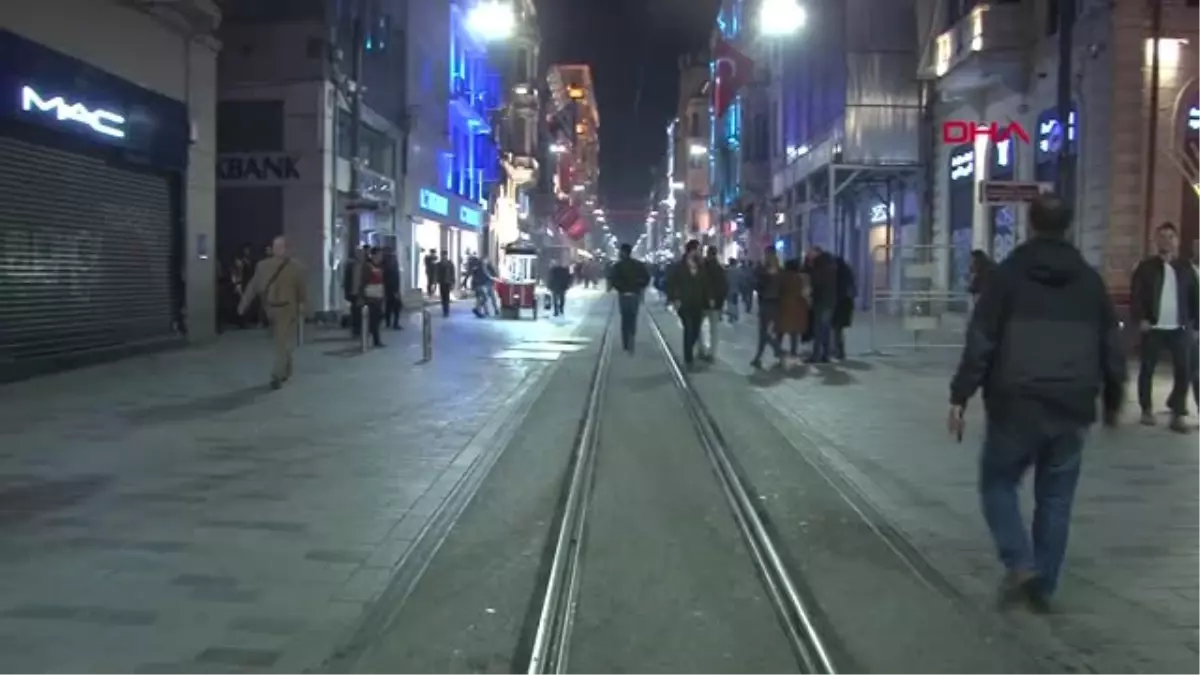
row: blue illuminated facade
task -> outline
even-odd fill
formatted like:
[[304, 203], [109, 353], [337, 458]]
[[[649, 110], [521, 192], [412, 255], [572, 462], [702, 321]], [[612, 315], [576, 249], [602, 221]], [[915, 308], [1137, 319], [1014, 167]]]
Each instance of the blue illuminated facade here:
[[498, 155], [491, 125], [490, 112], [501, 105], [501, 78], [499, 73], [489, 65], [485, 48], [468, 31], [465, 24], [465, 15], [456, 2], [451, 12], [448, 68], [449, 90], [447, 125], [448, 150], [443, 154], [439, 166], [439, 187], [486, 208], [489, 186], [495, 184], [499, 170]]
[[[740, 93], [720, 119], [713, 118], [710, 129], [710, 147], [716, 151], [709, 154], [710, 174], [713, 178], [713, 188], [709, 204], [723, 214], [737, 202], [741, 191], [741, 176], [744, 103]], [[725, 0], [717, 16], [717, 28], [721, 38], [729, 42], [736, 43], [745, 29], [745, 0]], [[716, 81], [715, 61], [709, 64], [711, 81]]]

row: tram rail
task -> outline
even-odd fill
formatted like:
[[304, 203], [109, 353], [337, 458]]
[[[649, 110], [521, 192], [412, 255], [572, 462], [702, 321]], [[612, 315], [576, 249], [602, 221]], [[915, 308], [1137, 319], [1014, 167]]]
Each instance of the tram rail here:
[[[614, 322], [610, 319], [604, 332], [573, 451], [572, 464], [564, 491], [549, 569], [543, 586], [526, 669], [528, 673], [568, 673], [572, 639], [586, 639], [586, 635], [576, 635], [576, 616], [580, 603], [580, 582], [586, 571], [586, 540], [590, 499], [595, 481], [601, 426], [612, 365]], [[757, 509], [751, 490], [737, 471], [730, 450], [715, 421], [694, 388], [669, 345], [655, 316], [645, 311], [655, 348], [663, 358], [675, 391], [680, 398], [729, 507], [734, 522], [794, 656], [799, 673], [836, 673], [835, 665], [792, 576], [778, 545]]]

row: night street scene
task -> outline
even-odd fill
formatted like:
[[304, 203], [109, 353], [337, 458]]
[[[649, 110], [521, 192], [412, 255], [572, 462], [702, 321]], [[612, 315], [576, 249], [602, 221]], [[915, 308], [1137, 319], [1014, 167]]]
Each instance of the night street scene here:
[[1200, 394], [1199, 11], [1196, 0], [0, 0], [0, 673], [1195, 673], [1200, 671]]

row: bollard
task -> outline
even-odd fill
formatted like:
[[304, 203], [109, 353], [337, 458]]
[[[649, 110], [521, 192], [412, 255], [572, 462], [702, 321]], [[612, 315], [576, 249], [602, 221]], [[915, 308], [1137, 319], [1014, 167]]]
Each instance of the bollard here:
[[296, 342], [297, 346], [303, 346], [304, 342], [305, 321], [303, 315], [297, 319], [297, 327]]
[[421, 336], [422, 356], [423, 362], [428, 362], [432, 360], [433, 353], [432, 350], [432, 315], [428, 308], [422, 308], [421, 315]]
[[360, 350], [365, 353], [368, 349], [369, 341], [369, 308], [364, 304], [360, 313], [361, 317], [360, 322]]

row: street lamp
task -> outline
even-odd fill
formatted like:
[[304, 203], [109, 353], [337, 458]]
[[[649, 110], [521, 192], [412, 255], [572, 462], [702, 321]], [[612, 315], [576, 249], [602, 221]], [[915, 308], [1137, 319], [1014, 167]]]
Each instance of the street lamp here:
[[806, 10], [795, 0], [763, 0], [759, 13], [760, 31], [765, 36], [782, 36], [792, 34], [803, 28], [807, 20]]
[[467, 27], [470, 32], [486, 42], [496, 41], [508, 39], [516, 32], [516, 18], [514, 10], [511, 4], [494, 0], [485, 0], [469, 11], [467, 18]]

